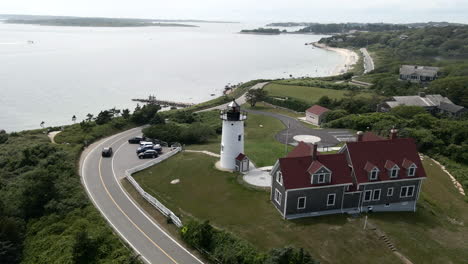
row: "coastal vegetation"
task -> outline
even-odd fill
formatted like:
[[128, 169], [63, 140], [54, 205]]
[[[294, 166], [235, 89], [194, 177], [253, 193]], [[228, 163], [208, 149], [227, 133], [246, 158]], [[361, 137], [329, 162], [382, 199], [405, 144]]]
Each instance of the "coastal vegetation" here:
[[241, 30], [241, 33], [248, 33], [263, 34], [276, 35], [281, 33], [282, 32], [278, 29], [268, 28], [259, 28], [257, 29], [247, 29]]
[[339, 23], [325, 24], [313, 23], [315, 24], [310, 24], [303, 28], [297, 31], [303, 33], [327, 34], [336, 33], [346, 33], [352, 31], [368, 31], [372, 32], [393, 31], [406, 29], [410, 28], [406, 25], [398, 24], [374, 23]]
[[9, 134], [8, 139], [0, 144], [0, 263], [132, 263], [136, 263], [131, 251], [114, 235], [99, 213], [87, 198], [85, 192], [81, 186], [78, 174], [77, 161], [83, 145], [78, 143], [56, 145], [51, 143], [49, 139], [45, 134], [45, 129]]

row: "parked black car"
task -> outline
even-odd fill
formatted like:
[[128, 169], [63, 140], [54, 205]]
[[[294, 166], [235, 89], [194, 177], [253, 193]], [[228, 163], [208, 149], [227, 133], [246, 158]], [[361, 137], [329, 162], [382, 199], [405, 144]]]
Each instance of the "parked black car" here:
[[137, 148], [136, 153], [138, 154], [143, 152], [147, 150], [153, 150], [154, 145], [144, 145], [144, 146]]
[[134, 137], [132, 138], [131, 138], [127, 141], [131, 144], [139, 144], [141, 140], [142, 141], [145, 139], [142, 137]]
[[147, 158], [154, 158], [158, 157], [158, 155], [157, 151], [150, 149], [138, 154], [138, 156], [140, 159]]
[[108, 148], [104, 148], [102, 151], [102, 157], [111, 157], [113, 153], [113, 151], [111, 147], [106, 147]]

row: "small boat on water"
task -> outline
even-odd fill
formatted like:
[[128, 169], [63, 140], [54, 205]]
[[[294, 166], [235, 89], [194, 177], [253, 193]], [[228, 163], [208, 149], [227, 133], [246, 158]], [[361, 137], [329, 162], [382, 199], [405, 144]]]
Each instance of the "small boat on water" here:
[[215, 94], [211, 94], [211, 96], [215, 96]]

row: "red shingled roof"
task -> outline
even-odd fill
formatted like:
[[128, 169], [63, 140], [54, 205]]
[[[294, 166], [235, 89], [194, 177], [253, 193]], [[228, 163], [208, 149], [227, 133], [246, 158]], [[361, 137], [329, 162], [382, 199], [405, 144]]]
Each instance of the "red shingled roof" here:
[[364, 170], [368, 171], [366, 172], [371, 172], [376, 166], [373, 164], [369, 162], [368, 161], [364, 167]]
[[310, 156], [312, 152], [312, 145], [310, 144], [308, 144], [302, 141], [300, 141], [296, 147], [290, 152], [288, 153], [287, 157], [299, 157]]
[[320, 115], [328, 111], [330, 111], [330, 109], [328, 109], [319, 105], [313, 105], [313, 106], [307, 109], [306, 112], [308, 112], [316, 115]]
[[240, 153], [236, 158], [236, 160], [241, 161], [245, 159], [246, 157], [246, 155], [242, 153]]
[[363, 141], [373, 141], [386, 140], [388, 139], [379, 136], [371, 132], [365, 132], [363, 135]]
[[413, 164], [415, 163], [413, 162], [412, 161], [405, 158], [403, 161], [402, 166], [403, 168], [407, 169]]
[[[426, 175], [420, 159], [418, 153], [416, 145], [413, 139], [409, 138], [399, 138], [392, 140], [371, 141], [355, 142], [348, 142], [346, 146], [355, 172], [358, 183], [362, 183], [369, 182], [368, 173], [365, 169], [367, 162], [374, 164], [381, 171], [378, 176], [380, 180], [393, 180], [415, 178], [426, 177]], [[416, 171], [416, 175], [411, 177], [407, 176], [407, 169], [400, 169], [399, 176], [396, 178], [390, 178], [385, 169], [385, 165], [387, 160], [397, 164], [403, 164], [405, 159], [413, 161], [418, 168]]]
[[384, 167], [389, 170], [393, 168], [396, 164], [392, 161], [391, 160], [387, 160], [385, 163]]
[[312, 162], [307, 171], [309, 174], [313, 174], [318, 171], [321, 167], [327, 167], [322, 164], [322, 163], [317, 160], [316, 160]]
[[352, 184], [351, 170], [347, 163], [345, 154], [335, 154], [317, 155], [317, 161], [332, 171], [331, 183], [325, 184], [319, 184], [311, 185], [311, 175], [306, 171], [310, 168], [313, 161], [309, 153], [309, 156], [280, 158], [279, 162], [283, 177], [283, 183], [286, 189], [304, 188], [318, 186], [342, 184]]

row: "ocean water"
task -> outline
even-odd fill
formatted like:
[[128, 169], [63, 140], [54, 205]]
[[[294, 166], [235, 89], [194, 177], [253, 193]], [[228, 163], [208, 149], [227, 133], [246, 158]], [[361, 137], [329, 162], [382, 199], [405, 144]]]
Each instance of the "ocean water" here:
[[336, 53], [315, 48], [304, 43], [318, 40], [324, 36], [291, 34], [283, 35], [267, 35], [237, 34], [241, 29], [254, 28], [262, 25], [245, 23], [233, 24], [218, 24], [200, 23], [198, 28], [158, 27], [128, 28], [94, 28], [56, 27], [0, 24], [0, 129], [11, 131], [39, 128], [39, 124], [44, 121], [46, 126], [69, 124], [74, 114], [80, 122], [89, 112], [95, 115], [101, 110], [112, 108], [135, 108], [132, 98], [145, 98], [149, 95], [154, 95], [159, 99], [196, 103], [212, 99], [211, 94], [221, 95], [226, 84], [233, 84], [259, 78], [285, 78], [290, 76], [327, 76], [340, 64], [344, 64], [344, 58]]

